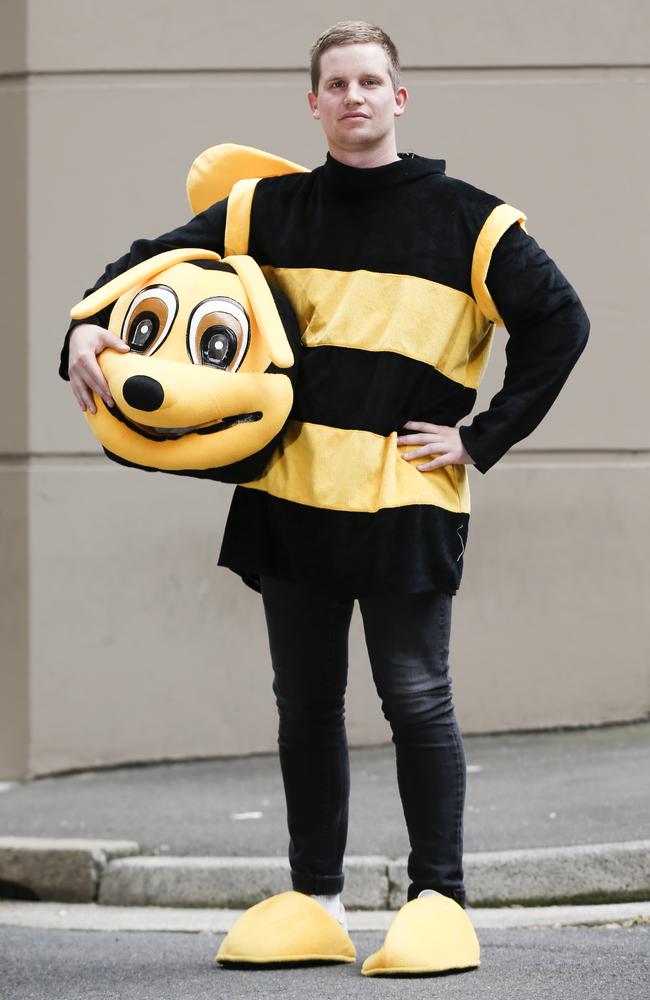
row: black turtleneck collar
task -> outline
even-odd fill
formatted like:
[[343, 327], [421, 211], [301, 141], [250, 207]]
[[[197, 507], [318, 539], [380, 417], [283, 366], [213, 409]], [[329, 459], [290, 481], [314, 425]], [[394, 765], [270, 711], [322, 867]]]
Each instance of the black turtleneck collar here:
[[445, 161], [428, 159], [412, 153], [398, 153], [400, 159], [378, 167], [364, 168], [350, 166], [335, 159], [328, 152], [325, 164], [322, 168], [324, 178], [328, 184], [341, 191], [372, 191], [430, 174], [445, 174]]

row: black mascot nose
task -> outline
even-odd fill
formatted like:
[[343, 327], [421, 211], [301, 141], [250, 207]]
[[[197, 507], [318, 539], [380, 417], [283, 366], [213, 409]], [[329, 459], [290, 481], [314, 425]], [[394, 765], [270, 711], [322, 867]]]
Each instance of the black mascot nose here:
[[136, 375], [128, 378], [123, 386], [123, 395], [127, 403], [134, 408], [149, 412], [157, 410], [162, 404], [164, 400], [164, 391], [162, 385], [155, 379], [145, 375]]

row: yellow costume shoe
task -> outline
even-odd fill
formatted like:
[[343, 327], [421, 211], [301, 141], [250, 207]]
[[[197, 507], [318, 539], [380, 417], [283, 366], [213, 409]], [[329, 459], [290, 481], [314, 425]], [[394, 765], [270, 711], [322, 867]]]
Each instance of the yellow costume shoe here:
[[308, 895], [294, 891], [288, 891], [268, 898], [248, 909], [236, 922], [222, 943], [215, 960], [222, 964], [252, 965], [275, 964], [294, 964], [308, 962], [350, 963], [356, 960], [356, 950], [350, 938], [336, 919]]
[[368, 976], [384, 975], [429, 974], [477, 968], [480, 963], [480, 948], [476, 934], [469, 918], [460, 905], [448, 897], [437, 893], [429, 895], [423, 895], [407, 903], [400, 909], [388, 930], [383, 946], [376, 952], [367, 958], [362, 967], [362, 974]]

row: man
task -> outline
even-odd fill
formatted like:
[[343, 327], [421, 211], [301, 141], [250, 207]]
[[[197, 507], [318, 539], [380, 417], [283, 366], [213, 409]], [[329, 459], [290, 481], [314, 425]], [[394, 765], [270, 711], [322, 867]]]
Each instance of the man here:
[[[588, 320], [573, 289], [522, 226], [525, 216], [496, 198], [445, 175], [443, 162], [397, 153], [395, 123], [408, 105], [395, 46], [382, 30], [362, 22], [344, 22], [323, 33], [312, 49], [311, 113], [323, 129], [328, 149], [327, 163], [310, 173], [259, 180], [249, 208], [250, 234], [234, 251], [250, 253], [291, 299], [302, 329], [301, 378], [282, 449], [262, 479], [236, 489], [219, 560], [261, 590], [267, 621], [279, 718], [279, 749], [287, 803], [292, 883], [296, 891], [313, 896], [344, 925], [342, 864], [346, 839], [349, 779], [344, 717], [348, 631], [354, 600], [359, 599], [373, 675], [395, 742], [399, 788], [411, 845], [409, 901], [433, 890], [463, 905], [462, 829], [465, 783], [464, 751], [454, 712], [447, 664], [452, 596], [460, 583], [469, 512], [465, 465], [487, 471], [514, 443], [533, 431], [553, 402], [587, 340]], [[222, 251], [230, 239], [227, 200], [155, 241], [139, 241], [102, 276], [99, 284], [154, 253], [184, 244]], [[128, 349], [104, 329], [106, 314], [76, 328], [70, 337], [69, 375], [79, 406], [95, 411], [91, 390], [113, 403], [95, 358], [103, 348]], [[494, 326], [502, 317], [510, 333], [504, 387], [469, 425], [456, 426], [472, 409]]]

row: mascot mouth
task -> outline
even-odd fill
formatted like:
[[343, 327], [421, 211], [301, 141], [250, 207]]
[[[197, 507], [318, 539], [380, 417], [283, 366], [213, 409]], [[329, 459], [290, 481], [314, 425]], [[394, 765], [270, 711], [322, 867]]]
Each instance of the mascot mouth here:
[[262, 412], [257, 411], [229, 416], [217, 421], [206, 424], [181, 427], [159, 427], [141, 424], [131, 420], [116, 405], [111, 408], [107, 408], [110, 413], [132, 430], [141, 435], [155, 441], [172, 440], [177, 440], [190, 434], [206, 435], [220, 432], [242, 423], [250, 423], [259, 421], [263, 416]]

